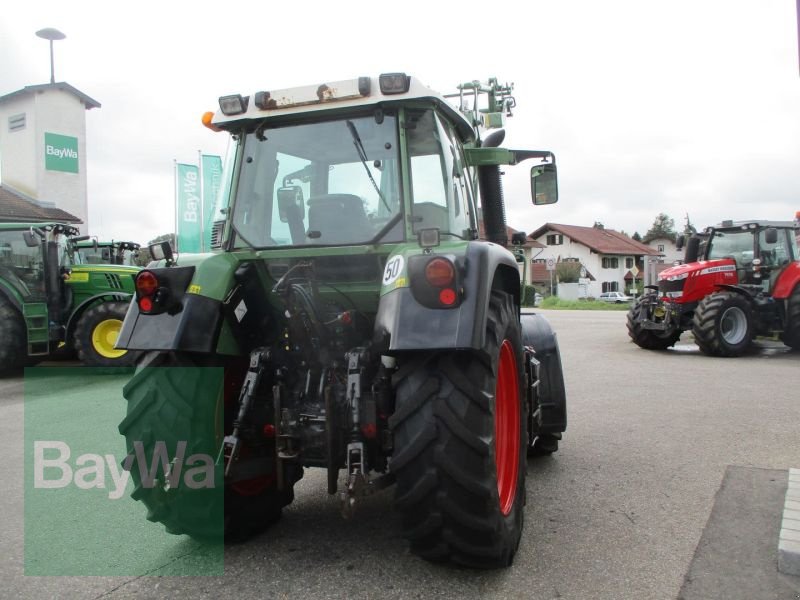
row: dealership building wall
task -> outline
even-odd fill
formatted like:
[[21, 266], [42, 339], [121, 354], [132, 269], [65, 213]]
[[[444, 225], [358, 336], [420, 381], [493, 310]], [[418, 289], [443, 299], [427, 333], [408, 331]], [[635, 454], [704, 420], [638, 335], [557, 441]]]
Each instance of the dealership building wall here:
[[59, 208], [78, 217], [84, 223], [80, 228], [84, 234], [88, 231], [88, 211], [86, 137], [86, 110], [101, 106], [97, 102], [64, 82], [31, 86], [0, 97], [0, 182], [2, 186], [34, 201]]

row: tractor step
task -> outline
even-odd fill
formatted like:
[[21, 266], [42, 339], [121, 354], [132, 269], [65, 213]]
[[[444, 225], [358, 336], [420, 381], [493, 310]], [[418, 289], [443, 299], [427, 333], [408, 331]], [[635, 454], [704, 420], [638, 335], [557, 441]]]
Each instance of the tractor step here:
[[48, 312], [46, 303], [29, 303], [23, 305], [23, 316], [25, 321], [27, 332], [27, 354], [30, 356], [40, 356], [49, 354], [49, 344], [50, 336], [48, 318]]

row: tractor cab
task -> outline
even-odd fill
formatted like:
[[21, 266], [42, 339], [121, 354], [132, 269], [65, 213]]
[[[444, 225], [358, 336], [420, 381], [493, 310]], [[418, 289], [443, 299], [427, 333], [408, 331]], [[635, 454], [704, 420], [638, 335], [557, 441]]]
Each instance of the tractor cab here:
[[705, 233], [708, 237], [704, 259], [708, 261], [716, 261], [733, 260], [738, 283], [745, 286], [754, 286], [766, 292], [772, 290], [781, 271], [793, 261], [798, 260], [798, 248], [793, 224], [788, 222], [752, 222], [734, 223], [726, 220], [719, 226], [707, 229]]
[[93, 264], [116, 265], [135, 266], [135, 260], [139, 254], [140, 244], [132, 242], [120, 241], [101, 242], [95, 239], [79, 241], [75, 243], [75, 262], [81, 264]]

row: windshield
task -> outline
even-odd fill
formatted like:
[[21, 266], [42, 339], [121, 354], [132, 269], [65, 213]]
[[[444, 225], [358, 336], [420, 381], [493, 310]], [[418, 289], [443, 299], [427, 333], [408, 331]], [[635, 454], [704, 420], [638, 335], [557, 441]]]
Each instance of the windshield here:
[[400, 241], [403, 237], [399, 181], [396, 116], [385, 114], [378, 118], [371, 116], [294, 125], [248, 133], [243, 141], [241, 168], [233, 212], [233, 223], [236, 247], [265, 247], [315, 244], [324, 245], [340, 245], [366, 243], [380, 235], [382, 242]]
[[754, 256], [754, 240], [753, 231], [749, 230], [742, 230], [738, 231], [715, 231], [710, 243], [708, 254], [708, 259], [733, 258], [739, 266], [752, 263]]
[[27, 245], [23, 236], [24, 231], [16, 230], [14, 231], [0, 231], [0, 278], [10, 282], [13, 287], [19, 289], [26, 295], [32, 293], [43, 293], [44, 287], [44, 266], [41, 246], [37, 245], [32, 247]]

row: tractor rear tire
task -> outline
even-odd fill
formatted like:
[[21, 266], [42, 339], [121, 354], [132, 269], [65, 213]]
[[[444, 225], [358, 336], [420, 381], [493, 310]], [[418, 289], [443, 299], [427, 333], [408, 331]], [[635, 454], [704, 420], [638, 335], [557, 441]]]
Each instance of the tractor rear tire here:
[[629, 310], [627, 316], [627, 328], [629, 337], [641, 348], [651, 350], [665, 350], [673, 346], [679, 339], [682, 331], [675, 329], [660, 331], [645, 329], [638, 319], [644, 307], [642, 301], [644, 299], [639, 299]]
[[713, 356], [732, 357], [741, 355], [749, 349], [753, 338], [753, 323], [752, 308], [747, 298], [737, 292], [721, 291], [709, 295], [702, 299], [695, 311], [692, 330], [696, 342], [703, 353]]
[[784, 344], [790, 347], [794, 350], [800, 350], [800, 284], [797, 284], [788, 300], [787, 321], [786, 328], [781, 337]]
[[496, 568], [510, 566], [521, 539], [525, 493], [527, 430], [527, 410], [524, 394], [523, 354], [518, 313], [510, 295], [495, 291], [491, 297], [484, 352], [434, 352], [418, 354], [403, 361], [393, 380], [396, 390], [396, 410], [389, 422], [394, 434], [395, 451], [389, 466], [397, 480], [395, 505], [402, 515], [402, 529], [412, 552], [428, 560], [439, 562], [449, 561], [475, 568]]
[[0, 375], [4, 376], [13, 373], [25, 364], [27, 354], [26, 349], [26, 328], [21, 315], [4, 297], [0, 296]]
[[[223, 483], [222, 467], [215, 468], [213, 489], [189, 489], [183, 484], [166, 491], [163, 486], [143, 485], [134, 445], [138, 441], [143, 443], [148, 468], [152, 460], [154, 443], [163, 441], [168, 451], [175, 449], [180, 441], [187, 441], [186, 456], [204, 454], [216, 459], [222, 440], [222, 387], [214, 397], [214, 406], [197, 401], [203, 398], [209, 399], [208, 386], [220, 383], [208, 371], [197, 369], [190, 377], [186, 368], [204, 366], [199, 359], [186, 354], [150, 352], [142, 356], [135, 375], [125, 387], [123, 393], [128, 402], [127, 416], [119, 425], [119, 432], [125, 436], [131, 477], [134, 484], [133, 498], [147, 506], [147, 520], [162, 523], [170, 534], [186, 534], [201, 540], [218, 541], [241, 541], [261, 531], [280, 518], [283, 507], [293, 501], [293, 488], [280, 492], [272, 485], [255, 485], [244, 491], [241, 486], [226, 486], [223, 495], [217, 487]], [[159, 469], [158, 476], [163, 478], [163, 470]]]
[[128, 309], [128, 304], [124, 302], [113, 301], [98, 304], [88, 309], [80, 318], [77, 324], [74, 335], [74, 343], [78, 358], [84, 365], [98, 367], [133, 367], [140, 352], [114, 348], [126, 314]]

